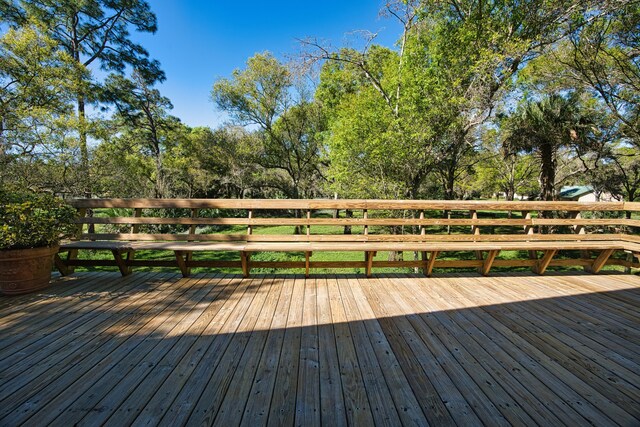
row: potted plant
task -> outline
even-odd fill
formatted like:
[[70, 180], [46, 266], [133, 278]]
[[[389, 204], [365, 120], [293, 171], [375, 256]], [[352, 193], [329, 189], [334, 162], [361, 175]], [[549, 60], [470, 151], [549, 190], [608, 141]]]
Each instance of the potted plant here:
[[0, 291], [5, 294], [22, 294], [41, 289], [47, 286], [50, 280], [53, 260], [53, 256], [57, 253], [60, 240], [73, 234], [76, 211], [60, 199], [48, 194], [22, 191], [19, 192], [0, 190]]

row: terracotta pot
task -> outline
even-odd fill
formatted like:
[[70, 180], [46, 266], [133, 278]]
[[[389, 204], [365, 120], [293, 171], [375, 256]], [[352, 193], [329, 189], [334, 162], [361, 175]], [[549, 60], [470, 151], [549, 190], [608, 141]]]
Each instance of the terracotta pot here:
[[53, 247], [46, 247], [27, 249], [5, 250], [0, 251], [0, 291], [6, 295], [14, 295], [27, 293], [42, 289], [48, 286], [50, 280], [54, 254], [58, 252], [58, 246]]

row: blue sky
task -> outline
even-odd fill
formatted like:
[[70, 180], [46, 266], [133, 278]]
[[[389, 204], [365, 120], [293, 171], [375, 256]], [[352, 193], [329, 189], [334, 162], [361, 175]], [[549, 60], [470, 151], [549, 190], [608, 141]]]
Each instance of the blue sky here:
[[258, 1], [148, 0], [158, 19], [158, 31], [155, 35], [133, 34], [134, 39], [144, 45], [152, 57], [159, 60], [167, 76], [167, 80], [159, 87], [164, 96], [170, 98], [174, 106], [172, 114], [182, 119], [187, 125], [216, 127], [225, 120], [224, 114], [214, 110], [214, 106], [209, 99], [211, 87], [216, 78], [229, 76], [234, 69], [243, 68], [247, 58], [258, 52], [269, 51], [282, 60], [294, 55], [301, 49], [297, 40], [310, 36], [328, 40], [335, 46], [342, 46], [351, 36], [347, 34], [356, 30], [367, 30], [379, 32], [378, 43], [391, 47], [398, 37], [400, 29], [396, 23], [390, 20], [378, 17], [378, 13], [384, 2], [374, 0], [322, 0], [313, 2], [297, 1]]

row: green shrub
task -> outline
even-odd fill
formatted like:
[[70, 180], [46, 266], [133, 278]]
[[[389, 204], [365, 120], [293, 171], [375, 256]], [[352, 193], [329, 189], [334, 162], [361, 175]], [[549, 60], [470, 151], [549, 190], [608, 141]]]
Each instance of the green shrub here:
[[0, 190], [0, 250], [32, 248], [36, 247], [51, 246], [58, 244], [61, 239], [72, 235], [75, 229], [74, 220], [76, 216], [76, 210], [60, 199], [48, 194], [29, 192], [12, 192]]

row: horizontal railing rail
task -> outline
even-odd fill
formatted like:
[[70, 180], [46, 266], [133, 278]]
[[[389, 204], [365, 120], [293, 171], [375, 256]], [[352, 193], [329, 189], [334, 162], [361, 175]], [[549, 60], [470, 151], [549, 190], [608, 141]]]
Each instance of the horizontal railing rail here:
[[379, 210], [474, 210], [525, 211], [640, 211], [640, 202], [590, 202], [544, 201], [470, 201], [414, 200], [392, 200], [318, 199], [76, 199], [69, 201], [73, 206], [79, 208], [108, 208], [177, 209], [181, 208], [190, 209], [257, 209], [280, 210], [298, 209], [302, 210], [341, 209], [354, 210], [358, 209]]

